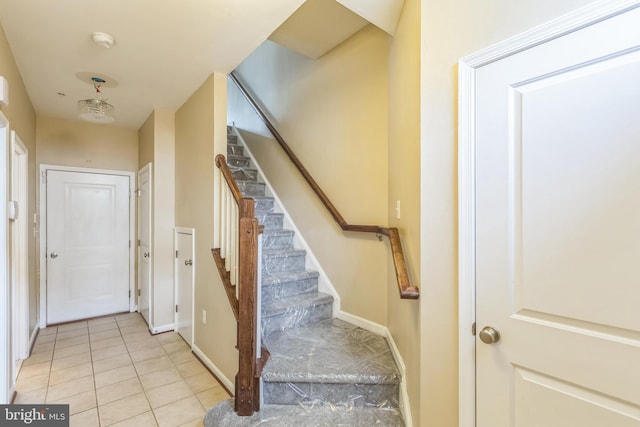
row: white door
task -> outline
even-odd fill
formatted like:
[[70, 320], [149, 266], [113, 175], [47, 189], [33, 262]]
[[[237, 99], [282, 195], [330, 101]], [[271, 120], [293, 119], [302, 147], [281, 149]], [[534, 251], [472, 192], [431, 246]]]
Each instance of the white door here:
[[125, 311], [129, 311], [129, 223], [130, 219], [129, 202], [129, 176], [48, 170], [46, 180], [46, 229], [47, 323], [52, 324]]
[[[640, 427], [640, 9], [634, 9], [478, 68], [476, 75], [476, 311], [477, 427]], [[499, 340], [491, 345], [492, 333], [491, 328], [500, 334]]]
[[194, 275], [194, 229], [177, 228], [175, 235], [176, 259], [176, 319], [177, 331], [189, 345], [193, 345], [193, 297]]
[[152, 324], [150, 307], [152, 274], [151, 273], [152, 264], [151, 257], [151, 227], [152, 197], [151, 193], [152, 185], [151, 177], [152, 165], [151, 162], [138, 172], [138, 278], [138, 310], [150, 326]]

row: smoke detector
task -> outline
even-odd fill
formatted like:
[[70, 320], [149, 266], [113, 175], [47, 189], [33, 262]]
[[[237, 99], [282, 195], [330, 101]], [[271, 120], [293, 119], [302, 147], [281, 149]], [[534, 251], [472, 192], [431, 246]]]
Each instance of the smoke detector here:
[[100, 32], [96, 32], [92, 33], [92, 39], [95, 44], [104, 48], [110, 48], [114, 45], [115, 41], [113, 37], [110, 35], [106, 33]]

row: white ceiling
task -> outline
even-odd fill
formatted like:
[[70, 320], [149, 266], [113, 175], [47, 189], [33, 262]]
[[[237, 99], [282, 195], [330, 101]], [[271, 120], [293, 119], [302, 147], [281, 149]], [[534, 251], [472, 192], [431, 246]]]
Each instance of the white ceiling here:
[[[116, 125], [138, 129], [153, 109], [177, 109], [197, 89], [212, 72], [229, 73], [293, 13], [305, 0], [21, 0], [0, 0], [0, 21], [37, 114], [53, 118], [76, 119], [77, 100], [95, 97], [90, 81], [77, 78], [76, 73], [87, 73], [110, 77], [101, 92], [116, 109]], [[108, 33], [115, 38], [115, 45], [109, 49], [98, 47], [91, 41], [91, 34], [98, 31]]]

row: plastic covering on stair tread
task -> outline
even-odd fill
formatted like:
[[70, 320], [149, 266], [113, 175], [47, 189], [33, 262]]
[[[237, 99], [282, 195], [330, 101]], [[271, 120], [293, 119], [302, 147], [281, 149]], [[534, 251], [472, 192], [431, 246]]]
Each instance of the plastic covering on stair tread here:
[[333, 297], [329, 295], [316, 292], [308, 294], [295, 295], [279, 300], [272, 300], [271, 303], [264, 305], [262, 309], [262, 316], [261, 320], [263, 337], [268, 337], [273, 333], [280, 331], [307, 326], [315, 322], [323, 321], [332, 317], [332, 309]]
[[378, 409], [374, 408], [366, 409], [354, 408], [350, 409], [334, 405], [319, 407], [312, 410], [297, 405], [263, 405], [261, 410], [248, 417], [240, 417], [233, 411], [233, 399], [228, 399], [217, 404], [208, 412], [204, 419], [204, 427], [252, 427], [256, 426], [267, 427], [332, 427], [339, 426], [362, 427], [378, 426], [401, 427], [405, 425], [400, 412], [395, 409]]
[[263, 385], [265, 392], [265, 402], [269, 404], [297, 404], [308, 409], [324, 406], [334, 406], [348, 409], [363, 408], [371, 408], [394, 411], [398, 409], [398, 397], [400, 377], [388, 344], [384, 338], [356, 326], [337, 319], [330, 319], [315, 323], [308, 327], [276, 332], [265, 338], [265, 343], [272, 355], [263, 372]]

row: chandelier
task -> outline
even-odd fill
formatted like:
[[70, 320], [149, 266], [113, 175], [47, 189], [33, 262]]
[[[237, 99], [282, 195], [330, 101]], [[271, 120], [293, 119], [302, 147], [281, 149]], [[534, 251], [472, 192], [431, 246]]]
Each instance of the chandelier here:
[[97, 77], [92, 77], [91, 80], [96, 92], [96, 97], [93, 99], [78, 100], [78, 113], [80, 118], [87, 121], [95, 123], [109, 123], [114, 121], [114, 106], [110, 104], [103, 99], [101, 93], [100, 88], [102, 84], [107, 83], [104, 79]]

